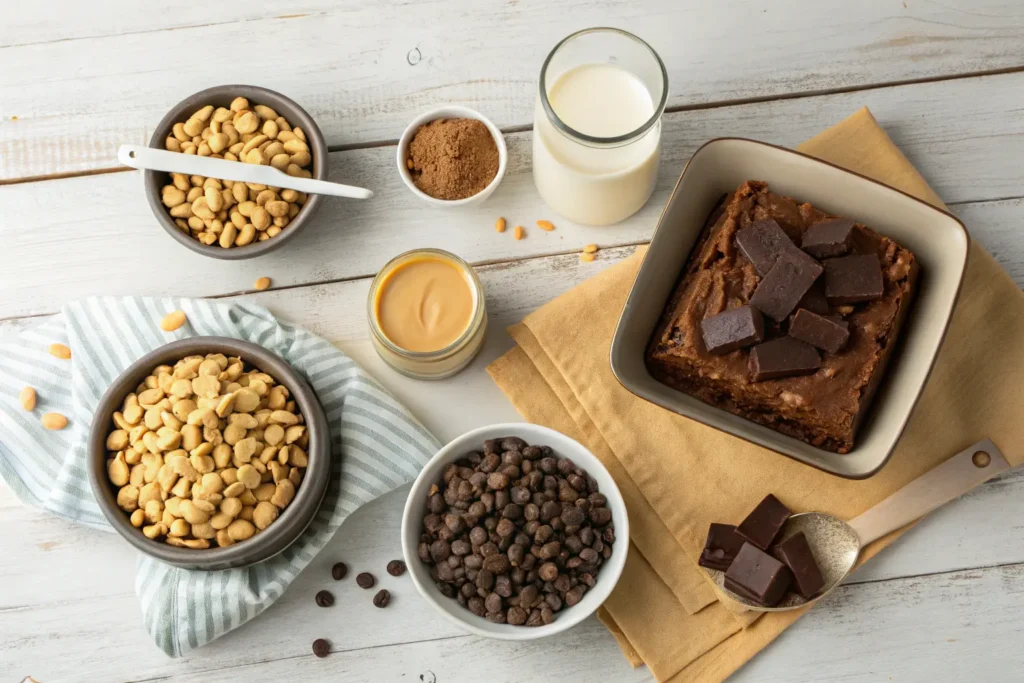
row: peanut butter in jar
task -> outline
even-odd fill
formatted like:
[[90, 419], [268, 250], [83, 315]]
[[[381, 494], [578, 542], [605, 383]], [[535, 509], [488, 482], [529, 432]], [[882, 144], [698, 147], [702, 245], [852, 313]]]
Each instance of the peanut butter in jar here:
[[372, 283], [368, 299], [368, 316], [373, 344], [379, 355], [398, 372], [418, 379], [441, 379], [455, 374], [471, 362], [482, 346], [486, 334], [487, 318], [482, 286], [471, 267], [454, 254], [440, 250], [424, 249], [407, 252], [393, 259], [381, 269]]

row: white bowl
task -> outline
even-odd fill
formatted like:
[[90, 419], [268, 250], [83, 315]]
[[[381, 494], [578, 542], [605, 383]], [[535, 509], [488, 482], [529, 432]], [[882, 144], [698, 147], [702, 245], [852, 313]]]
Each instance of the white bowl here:
[[[397, 166], [403, 181], [413, 194], [435, 207], [452, 207], [465, 206], [482, 203], [493, 193], [503, 178], [507, 167], [508, 153], [502, 133], [491, 121], [475, 110], [460, 106], [446, 106], [423, 113], [412, 121], [402, 134], [397, 149]], [[473, 196], [459, 200], [444, 200], [431, 197], [417, 188], [406, 165], [409, 144], [419, 127], [434, 119], [466, 118], [481, 121], [488, 129], [497, 147], [499, 155], [499, 167], [495, 177], [488, 186]]]
[[[629, 544], [628, 517], [623, 499], [614, 481], [599, 460], [584, 446], [559, 432], [542, 426], [525, 423], [509, 423], [483, 427], [466, 433], [447, 444], [427, 463], [413, 484], [403, 513], [402, 528], [403, 553], [413, 582], [425, 600], [446, 618], [464, 629], [477, 635], [497, 639], [519, 641], [542, 638], [568, 630], [592, 614], [610, 595], [622, 573]], [[430, 577], [429, 568], [418, 557], [418, 545], [426, 510], [427, 493], [431, 485], [441, 481], [444, 469], [450, 463], [473, 451], [482, 451], [483, 440], [516, 435], [531, 445], [550, 446], [558, 456], [568, 458], [598, 481], [600, 492], [606, 496], [614, 525], [616, 538], [611, 556], [599, 569], [595, 586], [586, 593], [580, 602], [557, 613], [553, 623], [537, 627], [497, 624], [475, 615], [452, 598], [442, 595]]]

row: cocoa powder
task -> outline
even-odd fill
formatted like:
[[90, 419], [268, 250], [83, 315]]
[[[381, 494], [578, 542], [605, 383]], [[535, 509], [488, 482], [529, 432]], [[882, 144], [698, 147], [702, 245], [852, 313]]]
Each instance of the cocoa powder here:
[[473, 119], [437, 119], [421, 126], [416, 132], [409, 145], [407, 164], [415, 185], [428, 196], [444, 200], [457, 200], [471, 197], [486, 188], [498, 173], [499, 155], [496, 143], [487, 127], [480, 121]]

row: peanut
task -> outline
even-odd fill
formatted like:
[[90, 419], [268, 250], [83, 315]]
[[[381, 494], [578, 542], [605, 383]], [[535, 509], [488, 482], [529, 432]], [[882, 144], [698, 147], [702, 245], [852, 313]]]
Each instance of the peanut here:
[[581, 253], [579, 258], [581, 262], [593, 262], [595, 259], [595, 254], [588, 252]]
[[[306, 199], [302, 193], [267, 189], [244, 183], [171, 174], [171, 183], [161, 188], [161, 199], [178, 228], [204, 245], [225, 248], [242, 247], [277, 236], [286, 228], [299, 212]], [[264, 105], [252, 105], [244, 96], [232, 100], [230, 108], [203, 106], [184, 121], [175, 123], [165, 141], [165, 147], [170, 151], [216, 157], [238, 162], [272, 166], [294, 177], [312, 178], [310, 168], [313, 161], [307, 136], [301, 128], [294, 128], [273, 109]], [[266, 214], [254, 210], [264, 206]], [[257, 219], [246, 221], [255, 213]]]
[[52, 343], [49, 348], [49, 353], [55, 357], [60, 359], [67, 360], [71, 358], [71, 351], [69, 347], [60, 343]]
[[496, 232], [501, 233], [505, 232], [506, 228], [506, 221], [503, 217], [499, 217], [496, 222], [495, 228]]
[[263, 291], [267, 289], [271, 286], [271, 279], [268, 277], [261, 277], [256, 280], [254, 284], [254, 288], [258, 291]]
[[41, 418], [41, 423], [44, 428], [48, 430], [62, 430], [67, 426], [68, 420], [64, 415], [54, 412], [44, 414]]
[[524, 229], [521, 225], [517, 225], [514, 230], [514, 236], [516, 240], [521, 240], [525, 237], [525, 233]]
[[556, 228], [550, 221], [544, 220], [537, 220], [536, 225], [543, 230], [548, 232], [552, 231]]
[[161, 329], [166, 332], [172, 332], [182, 327], [187, 320], [186, 314], [180, 310], [176, 310], [166, 315], [162, 320], [160, 324]]
[[[25, 386], [19, 393], [19, 401], [23, 410], [31, 412], [36, 407], [37, 401], [37, 395], [35, 389], [30, 386]], [[268, 287], [269, 285], [269, 278], [268, 280]]]
[[[305, 424], [287, 390], [270, 375], [247, 367], [240, 359], [214, 354], [184, 358], [173, 365], [160, 365], [127, 397], [112, 418], [113, 426], [106, 435], [108, 481], [117, 489], [117, 503], [146, 537], [186, 548], [222, 547], [246, 539], [270, 526], [293, 498], [309, 458], [300, 446], [308, 443]], [[199, 187], [219, 191], [220, 180], [195, 177], [187, 180]], [[276, 192], [267, 188], [246, 188], [248, 192]], [[267, 204], [276, 200], [268, 194]]]

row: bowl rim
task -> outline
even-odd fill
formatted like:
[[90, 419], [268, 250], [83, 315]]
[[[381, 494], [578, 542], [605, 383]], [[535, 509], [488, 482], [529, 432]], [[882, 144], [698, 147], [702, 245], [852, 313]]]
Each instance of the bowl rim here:
[[[487, 198], [498, 186], [506, 173], [508, 157], [507, 146], [500, 129], [488, 118], [474, 109], [459, 105], [448, 105], [429, 110], [415, 117], [404, 130], [397, 145], [396, 156], [398, 170], [405, 185], [415, 195], [433, 206], [444, 207], [459, 207], [480, 202]], [[407, 150], [413, 136], [420, 126], [435, 120], [444, 118], [468, 118], [478, 120], [486, 126], [496, 144], [499, 155], [499, 168], [493, 180], [484, 188], [472, 196], [457, 200], [444, 200], [433, 197], [420, 190], [413, 181], [405, 162]]]
[[[331, 441], [327, 420], [318, 398], [306, 379], [285, 360], [272, 351], [246, 340], [217, 336], [195, 336], [176, 340], [162, 345], [140, 357], [120, 373], [104, 392], [93, 415], [87, 443], [87, 469], [90, 487], [99, 508], [112, 527], [136, 549], [156, 559], [182, 568], [213, 570], [244, 567], [273, 557], [286, 549], [301, 536], [315, 517], [328, 487], [332, 470]], [[224, 548], [195, 549], [175, 547], [148, 538], [130, 524], [128, 516], [117, 506], [115, 488], [106, 480], [106, 437], [111, 428], [110, 419], [125, 397], [154, 366], [185, 356], [218, 352], [238, 356], [254, 367], [273, 376], [277, 382], [287, 387], [304, 418], [310, 434], [309, 464], [293, 500], [273, 524], [253, 537]]]
[[[684, 413], [663, 404], [644, 394], [623, 371], [618, 361], [621, 355], [627, 312], [631, 307], [639, 276], [648, 260], [646, 252], [615, 326], [609, 352], [609, 360], [613, 376], [623, 388], [642, 400], [759, 447], [838, 477], [854, 480], [868, 479], [878, 473], [891, 459], [919, 403], [924, 390], [930, 378], [949, 329], [961, 293], [970, 255], [972, 239], [966, 225], [954, 214], [897, 188], [865, 175], [823, 159], [779, 145], [737, 136], [723, 136], [708, 140], [695, 150], [684, 167], [660, 215], [648, 246], [653, 245], [664, 224], [664, 219], [684, 180], [693, 160], [707, 148], [729, 142], [735, 142], [769, 148], [775, 151], [802, 158], [816, 164], [826, 166], [900, 196], [950, 220], [961, 230], [964, 241], [964, 256], [957, 280], [955, 291], [949, 303], [947, 313], [937, 340], [936, 348], [929, 361], [922, 380], [916, 388], [905, 417], [895, 431], [884, 456], [877, 465], [866, 471], [854, 473], [842, 473], [805, 460], [771, 445], [756, 441], [740, 433], [710, 424], [698, 413]], [[816, 449], [831, 456], [844, 457], [848, 455]], [[706, 404], [709, 409], [721, 411], [719, 407]], [[779, 434], [779, 438], [792, 438]]]
[[[175, 123], [179, 122], [185, 114], [202, 103], [209, 104], [210, 98], [245, 97], [253, 104], [266, 104], [275, 108], [290, 107], [294, 112], [277, 112], [290, 119], [289, 124], [303, 128], [312, 157], [313, 179], [327, 180], [329, 164], [329, 150], [324, 135], [311, 115], [296, 102], [282, 93], [259, 86], [239, 84], [224, 84], [210, 87], [191, 94], [173, 105], [154, 128], [148, 146], [155, 149], [164, 149], [163, 142]], [[158, 222], [173, 239], [196, 253], [220, 260], [242, 260], [260, 256], [276, 249], [307, 225], [324, 200], [320, 195], [311, 193], [295, 219], [277, 237], [261, 242], [255, 241], [249, 245], [224, 249], [216, 245], [205, 245], [185, 234], [176, 226], [160, 199], [161, 176], [167, 176], [166, 172], [147, 170], [142, 172], [144, 193]]]
[[[546, 426], [525, 422], [488, 424], [469, 431], [449, 441], [426, 463], [412, 485], [403, 508], [401, 535], [403, 554], [413, 582], [421, 596], [441, 615], [454, 624], [476, 635], [499, 640], [520, 641], [539, 639], [566, 631], [589, 617], [605, 602], [619, 581], [625, 565], [629, 548], [629, 526], [628, 511], [618, 486], [608, 470], [588, 448], [571, 437]], [[552, 624], [536, 627], [495, 624], [473, 614], [454, 600], [441, 595], [430, 579], [428, 570], [418, 557], [419, 526], [424, 515], [423, 499], [430, 486], [440, 478], [444, 466], [460, 457], [487, 438], [499, 436], [519, 436], [529, 442], [545, 440], [561, 457], [567, 457], [593, 477], [598, 472], [603, 479], [600, 491], [608, 498], [608, 506], [612, 511], [616, 537], [615, 550], [599, 572], [601, 580], [586, 594], [580, 604], [561, 610]], [[522, 437], [523, 432], [533, 432], [531, 438]]]

